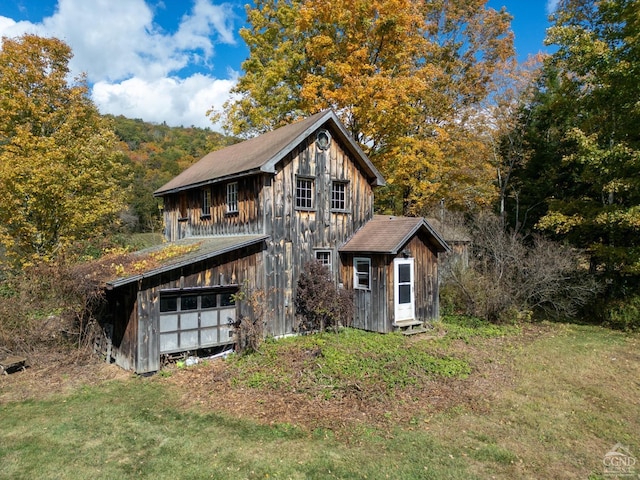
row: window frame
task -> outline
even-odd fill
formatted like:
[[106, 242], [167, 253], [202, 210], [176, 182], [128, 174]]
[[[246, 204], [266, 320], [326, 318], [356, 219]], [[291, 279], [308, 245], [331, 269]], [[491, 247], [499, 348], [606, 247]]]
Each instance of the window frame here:
[[[315, 260], [324, 266], [327, 267], [330, 273], [333, 273], [333, 254], [332, 250], [324, 249], [316, 249], [315, 252]], [[328, 263], [325, 263], [322, 258], [319, 258], [319, 255], [327, 255], [328, 259]]]
[[225, 200], [226, 208], [226, 214], [230, 215], [234, 215], [239, 213], [239, 196], [238, 181], [226, 183], [226, 196]]
[[[364, 290], [371, 291], [372, 281], [372, 271], [371, 258], [367, 257], [354, 257], [353, 261], [354, 281], [354, 289], [359, 290]], [[366, 263], [368, 267], [366, 273], [359, 272], [358, 267], [358, 262]], [[367, 285], [361, 285], [360, 279], [362, 274], [367, 280]]]
[[[295, 210], [310, 211], [315, 210], [315, 178], [302, 176], [296, 176], [295, 193]], [[301, 182], [307, 182], [309, 185], [301, 186]], [[300, 204], [302, 200], [306, 201], [304, 205]], [[304, 191], [305, 196], [299, 195]], [[305, 193], [308, 192], [308, 197]], [[309, 205], [306, 205], [307, 201]]]
[[[331, 211], [336, 212], [347, 212], [349, 208], [348, 203], [348, 190], [349, 182], [346, 180], [332, 180], [331, 184], [330, 199], [330, 207]], [[336, 202], [342, 202], [342, 207], [336, 206], [335, 205]], [[335, 188], [339, 186], [343, 188], [342, 192], [341, 192]], [[336, 199], [336, 193], [343, 197]]]
[[211, 218], [211, 200], [212, 202], [211, 187], [206, 187], [202, 189], [201, 204], [201, 218]]

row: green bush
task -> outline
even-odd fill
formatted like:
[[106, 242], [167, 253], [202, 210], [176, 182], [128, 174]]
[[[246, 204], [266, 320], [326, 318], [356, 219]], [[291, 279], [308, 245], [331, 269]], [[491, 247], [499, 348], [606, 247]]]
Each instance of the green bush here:
[[626, 331], [640, 330], [640, 295], [637, 294], [620, 300], [614, 301], [606, 313], [606, 318], [605, 323], [612, 328], [614, 328]]

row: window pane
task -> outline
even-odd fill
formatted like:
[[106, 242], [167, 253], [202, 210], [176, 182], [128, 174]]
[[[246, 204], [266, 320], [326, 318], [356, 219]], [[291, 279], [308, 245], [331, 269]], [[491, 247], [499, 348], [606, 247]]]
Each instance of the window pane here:
[[177, 297], [161, 297], [160, 300], [160, 312], [172, 312], [177, 311]]
[[356, 288], [370, 289], [370, 266], [371, 264], [369, 259], [354, 259], [355, 281]]
[[188, 296], [182, 296], [181, 299], [181, 311], [193, 310], [197, 309], [197, 295], [190, 295]]
[[203, 190], [202, 199], [202, 214], [205, 215], [210, 215], [211, 199], [211, 189], [207, 188]]
[[212, 308], [216, 307], [216, 303], [217, 295], [215, 294], [204, 294], [201, 298], [201, 308], [203, 309]]
[[306, 179], [297, 179], [296, 190], [296, 208], [312, 208], [313, 204], [312, 202], [313, 188], [313, 184], [312, 180]]
[[238, 182], [233, 182], [228, 184], [227, 185], [227, 198], [226, 202], [227, 206], [227, 213], [233, 213], [238, 212]]
[[342, 182], [332, 182], [331, 203], [331, 208], [335, 210], [346, 210], [346, 184]]
[[220, 306], [228, 306], [235, 305], [235, 300], [234, 302], [233, 294], [229, 293], [225, 293], [227, 294], [221, 294], [220, 297]]
[[331, 265], [331, 256], [330, 252], [319, 251], [321, 252], [316, 252], [316, 257], [317, 261], [324, 265]]
[[411, 286], [409, 285], [399, 285], [399, 303], [402, 304], [407, 304], [411, 302]]
[[399, 265], [398, 266], [398, 277], [399, 275], [398, 281], [401, 283], [408, 283], [411, 281], [410, 270], [410, 265], [408, 264], [401, 264]]

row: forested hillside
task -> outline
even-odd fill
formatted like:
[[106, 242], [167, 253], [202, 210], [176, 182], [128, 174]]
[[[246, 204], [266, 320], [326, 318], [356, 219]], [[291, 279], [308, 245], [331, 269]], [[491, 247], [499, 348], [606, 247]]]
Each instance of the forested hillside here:
[[171, 127], [165, 124], [155, 124], [136, 119], [129, 119], [122, 116], [106, 116], [112, 123], [116, 135], [120, 142], [120, 147], [130, 161], [129, 165], [132, 171], [131, 182], [131, 193], [128, 212], [122, 216], [125, 228], [135, 231], [155, 231], [162, 227], [158, 200], [153, 197], [153, 192], [173, 177], [211, 151], [221, 148], [237, 141], [233, 138], [211, 130], [193, 127]]

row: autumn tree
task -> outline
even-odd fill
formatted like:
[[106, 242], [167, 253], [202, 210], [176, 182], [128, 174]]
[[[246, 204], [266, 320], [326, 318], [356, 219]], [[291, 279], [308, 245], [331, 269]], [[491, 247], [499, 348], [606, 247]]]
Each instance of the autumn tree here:
[[98, 238], [110, 229], [123, 206], [125, 198], [117, 180], [122, 179], [125, 173], [115, 146], [116, 138], [89, 98], [86, 83], [82, 77], [70, 83], [68, 65], [72, 52], [66, 44], [57, 39], [26, 35], [15, 39], [3, 38], [0, 54], [0, 192], [0, 242], [3, 248], [6, 263], [19, 266], [53, 259], [81, 239]]
[[496, 194], [489, 151], [470, 128], [481, 100], [492, 94], [493, 75], [513, 53], [509, 14], [486, 7], [486, 0], [457, 0], [426, 2], [415, 0], [356, 0], [348, 2], [333, 0], [259, 0], [248, 12], [249, 27], [240, 31], [250, 50], [250, 56], [243, 64], [244, 73], [234, 90], [235, 98], [226, 105], [224, 115], [228, 128], [235, 134], [251, 135], [266, 131], [326, 108], [333, 109], [386, 178], [389, 186], [378, 197], [378, 209], [395, 213], [420, 214], [446, 197], [450, 207], [491, 203]]

